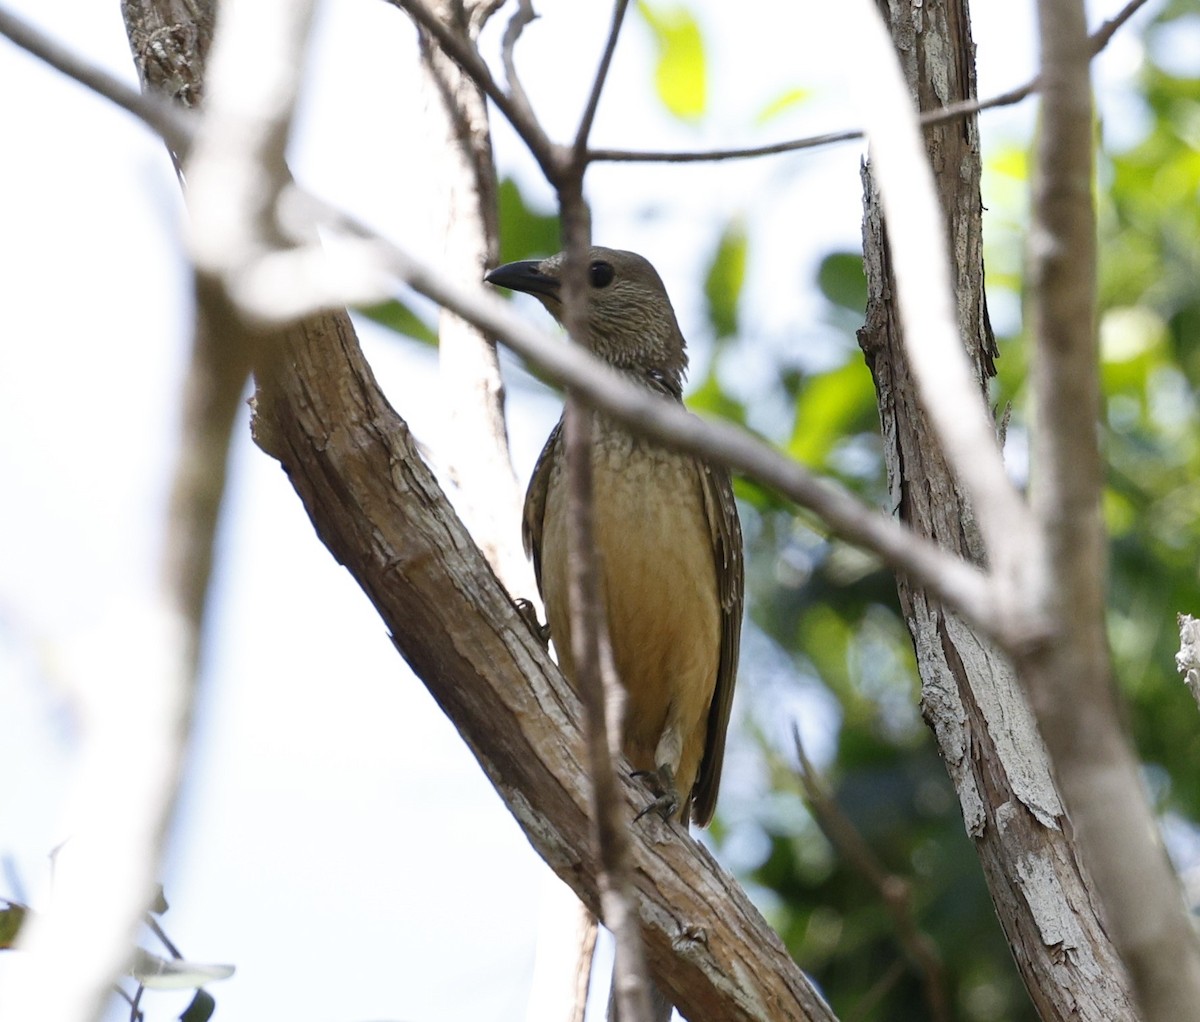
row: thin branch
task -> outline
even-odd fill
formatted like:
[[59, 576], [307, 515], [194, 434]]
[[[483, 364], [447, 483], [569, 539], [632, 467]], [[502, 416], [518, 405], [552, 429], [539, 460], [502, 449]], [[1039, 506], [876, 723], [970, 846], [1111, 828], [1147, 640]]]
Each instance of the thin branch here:
[[162, 137], [174, 153], [181, 157], [186, 154], [193, 136], [195, 121], [188, 114], [157, 95], [140, 92], [96, 65], [83, 59], [26, 22], [0, 7], [0, 34], [68, 77], [84, 85], [136, 117]]
[[595, 539], [592, 457], [593, 427], [591, 410], [569, 395], [565, 423], [568, 499], [568, 580], [574, 680], [584, 707], [584, 725], [592, 790], [592, 812], [600, 863], [598, 882], [603, 921], [613, 933], [616, 943], [613, 986], [622, 1021], [651, 1022], [646, 964], [630, 875], [629, 808], [619, 794], [615, 772], [621, 740], [620, 711], [623, 695], [613, 659], [603, 601], [600, 595], [599, 560]]
[[[652, 1022], [649, 978], [638, 915], [633, 899], [629, 832], [631, 820], [627, 805], [619, 798], [616, 771], [623, 743], [625, 694], [615, 666], [600, 578], [600, 553], [596, 544], [592, 454], [594, 431], [593, 412], [574, 390], [568, 390], [564, 417], [564, 434], [567, 474], [568, 598], [574, 678], [585, 709], [585, 730], [592, 787], [593, 824], [600, 859], [599, 892], [603, 920], [615, 938], [612, 996], [620, 1018], [629, 1022]], [[557, 163], [558, 174], [552, 179], [558, 193], [565, 257], [562, 275], [563, 322], [572, 341], [582, 350], [587, 336], [587, 251], [590, 244], [590, 215], [583, 196], [583, 146], [578, 146]], [[592, 90], [593, 99], [599, 96], [625, 0], [619, 0], [613, 29]], [[589, 113], [585, 111], [579, 130], [585, 146]]]
[[509, 90], [513, 103], [527, 112], [530, 117], [536, 120], [531, 103], [525, 91], [516, 68], [514, 53], [516, 44], [527, 25], [537, 18], [531, 0], [517, 0], [517, 6], [510, 18], [502, 37], [501, 57]]
[[[709, 150], [659, 151], [643, 151], [616, 149], [595, 149], [588, 152], [588, 162], [648, 163], [653, 162], [678, 163], [713, 162], [753, 158], [804, 150], [864, 138], [864, 129], [847, 129], [828, 133], [758, 146]], [[1040, 89], [1040, 76], [1035, 76], [1027, 82], [985, 100], [974, 99], [961, 101], [922, 113], [919, 119], [922, 127], [941, 124], [993, 109], [1017, 104]], [[1148, 0], [1131, 0], [1113, 19], [1103, 23], [1089, 38], [1092, 56], [1099, 54], [1119, 30]]]
[[[677, 404], [641, 389], [588, 353], [528, 324], [503, 302], [477, 288], [465, 288], [391, 244], [375, 238], [377, 254], [396, 277], [421, 294], [459, 313], [494, 336], [551, 378], [585, 396], [590, 404], [641, 434], [728, 467], [764, 485], [813, 512], [833, 533], [878, 555], [890, 567], [908, 573], [1007, 648], [1038, 642], [1045, 637], [1044, 624], [1036, 617], [1022, 615], [1018, 609], [1001, 618], [985, 574], [869, 506], [845, 488], [819, 476], [745, 430], [722, 421], [702, 419], [683, 410]], [[351, 219], [339, 214], [336, 224], [344, 229], [352, 227]]]
[[147, 913], [144, 920], [146, 924], [164, 946], [173, 959], [178, 960], [182, 960], [183, 956], [177, 947], [170, 939], [152, 913]]
[[917, 924], [912, 911], [912, 890], [909, 881], [887, 870], [870, 847], [861, 833], [826, 788], [806, 754], [798, 727], [793, 725], [794, 744], [800, 766], [799, 777], [813, 815], [822, 831], [847, 862], [874, 888], [893, 922], [898, 939], [907, 956], [920, 975], [932, 1022], [950, 1022], [951, 1015], [945, 983], [945, 971], [937, 945]]
[[579, 166], [586, 162], [588, 141], [598, 105], [613, 57], [628, 4], [628, 0], [616, 0], [606, 44], [579, 125], [573, 145], [574, 160]]
[[1113, 36], [1139, 9], [1145, 5], [1146, 0], [1130, 0], [1122, 10], [1112, 18], [1105, 22], [1089, 36], [1090, 54], [1094, 56], [1104, 49]]
[[473, 38], [477, 38], [489, 19], [503, 6], [505, 0], [479, 0], [473, 4], [468, 4], [468, 22], [469, 30]]
[[446, 54], [460, 66], [498, 107], [525, 143], [547, 177], [557, 174], [555, 149], [533, 112], [523, 92], [511, 95], [502, 90], [475, 46], [454, 33], [422, 0], [387, 0], [393, 5], [405, 11], [416, 24], [434, 38]]
[[713, 162], [760, 157], [818, 147], [861, 138], [864, 134], [861, 129], [848, 129], [815, 136], [751, 147], [708, 150], [654, 151], [645, 151], [614, 149], [593, 149], [588, 152], [588, 162], [661, 163], [680, 163]]

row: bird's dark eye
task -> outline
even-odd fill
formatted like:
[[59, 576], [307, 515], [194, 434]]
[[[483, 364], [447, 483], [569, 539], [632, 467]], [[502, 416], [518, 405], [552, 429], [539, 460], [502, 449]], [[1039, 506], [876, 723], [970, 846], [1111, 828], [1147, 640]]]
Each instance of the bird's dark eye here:
[[608, 286], [614, 278], [615, 272], [611, 264], [603, 261], [595, 261], [590, 264], [589, 271], [589, 277], [592, 288], [603, 288]]

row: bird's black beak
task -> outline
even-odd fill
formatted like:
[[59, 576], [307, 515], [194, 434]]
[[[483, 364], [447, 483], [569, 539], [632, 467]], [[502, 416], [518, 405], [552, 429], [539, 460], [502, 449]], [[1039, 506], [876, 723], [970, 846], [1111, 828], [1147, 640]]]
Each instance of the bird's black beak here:
[[555, 300], [559, 299], [560, 283], [558, 278], [541, 271], [542, 261], [528, 260], [504, 264], [488, 272], [483, 279], [487, 282], [505, 288]]

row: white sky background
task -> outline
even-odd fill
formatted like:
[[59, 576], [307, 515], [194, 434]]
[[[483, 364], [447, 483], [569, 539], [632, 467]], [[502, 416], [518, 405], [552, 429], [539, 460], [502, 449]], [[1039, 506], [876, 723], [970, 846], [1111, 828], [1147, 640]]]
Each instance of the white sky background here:
[[[320, 544], [281, 470], [251, 445], [242, 415], [224, 512], [194, 752], [163, 876], [171, 906], [164, 927], [190, 959], [237, 964], [237, 976], [213, 987], [218, 1019], [516, 1020], [524, 1016], [543, 868], [449, 723], [398, 658], [371, 606]], [[47, 852], [66, 835], [57, 814], [71, 755], [71, 716], [53, 688], [55, 664], [114, 608], [152, 586], [190, 313], [178, 238], [178, 191], [162, 146], [134, 121], [4, 42], [0, 54], [0, 293], [8, 331], [0, 340], [0, 806], [0, 843], [35, 906], [48, 898]], [[859, 146], [710, 167], [597, 166], [588, 176], [597, 242], [643, 251], [662, 271], [688, 337], [702, 334], [701, 272], [725, 221], [743, 214], [753, 241], [743, 316], [746, 334], [772, 344], [822, 343], [812, 274], [824, 253], [859, 245]], [[303, 182], [421, 255], [437, 259], [436, 183], [427, 176], [414, 38], [402, 14], [378, 0], [343, 0], [322, 10], [292, 165]], [[595, 126], [596, 145], [671, 149], [761, 142], [853, 126], [837, 81], [854, 67], [854, 47], [827, 38], [822, 3], [698, 4], [708, 50], [711, 113], [699, 130], [672, 122], [652, 94], [653, 43], [631, 13]], [[569, 137], [588, 87], [609, 16], [609, 5], [547, 0], [517, 51], [526, 86], [553, 135]], [[385, 392], [419, 436], [435, 443], [440, 429], [435, 353], [364, 326], [362, 339]], [[10, 0], [6, 5], [130, 82], [134, 77], [117, 2]], [[980, 93], [989, 96], [1032, 74], [1031, 4], [976, 0]], [[558, 412], [555, 400], [510, 371], [510, 426], [522, 480]], [[500, 164], [536, 196], [550, 198], [508, 131], [496, 129]], [[740, 801], [762, 793], [753, 765], [732, 763], [721, 810], [736, 825]], [[1028, 131], [1034, 104], [985, 116], [984, 148]], [[802, 709], [815, 753], [829, 749], [830, 708], [793, 692], [786, 714]], [[1098, 74], [1115, 81], [1136, 65], [1138, 46], [1126, 31], [1100, 60]], [[773, 98], [795, 86], [815, 93], [792, 114], [755, 130], [754, 115]], [[143, 1006], [154, 1022], [178, 1011], [170, 995], [149, 995]], [[727, 382], [754, 390], [752, 349]], [[1093, 3], [1093, 25], [1120, 5]], [[121, 664], [96, 664], [96, 685]]]

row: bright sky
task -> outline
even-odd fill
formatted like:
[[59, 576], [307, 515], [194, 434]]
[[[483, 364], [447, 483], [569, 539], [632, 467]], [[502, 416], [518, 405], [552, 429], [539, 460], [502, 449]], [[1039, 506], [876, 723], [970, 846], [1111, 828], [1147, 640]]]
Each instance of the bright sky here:
[[[450, 725], [395, 654], [382, 625], [347, 573], [324, 551], [279, 467], [251, 445], [243, 421], [233, 452], [193, 757], [164, 871], [167, 931], [193, 960], [235, 963], [237, 977], [213, 987], [219, 1018], [515, 1020], [524, 1016], [544, 869]], [[113, 608], [150, 590], [190, 314], [178, 240], [179, 194], [162, 146], [133, 120], [4, 43], [0, 45], [0, 139], [0, 281], [8, 332], [0, 347], [0, 636], [0, 776], [0, 847], [35, 906], [48, 899], [47, 852], [66, 836], [57, 813], [72, 755], [72, 716], [54, 688], [56, 663]], [[745, 332], [765, 344], [820, 347], [819, 303], [808, 290], [818, 259], [834, 247], [858, 245], [860, 212], [857, 145], [763, 161], [708, 167], [597, 167], [589, 179], [597, 241], [646, 253], [666, 278], [687, 335], [698, 336], [703, 316], [698, 274], [727, 218], [742, 215], [752, 232]], [[437, 258], [436, 183], [428, 178], [413, 38], [400, 12], [377, 0], [324, 5], [293, 163], [301, 180], [418, 253]], [[596, 144], [660, 149], [752, 143], [849, 127], [855, 118], [840, 102], [839, 76], [854, 69], [853, 46], [826, 37], [821, 4], [763, 3], [754, 7], [753, 33], [731, 4], [696, 2], [710, 50], [711, 113], [699, 130], [670, 121], [651, 97], [652, 40], [632, 15], [596, 123]], [[547, 0], [517, 51], [527, 88], [553, 135], [572, 132], [608, 20], [608, 5]], [[115, 2], [12, 0], [6, 5], [131, 82], [134, 74]], [[436, 355], [365, 326], [362, 340], [388, 397], [419, 435], [437, 443]], [[1029, 5], [977, 4], [981, 95], [1006, 89], [1031, 75]], [[778, 669], [763, 641], [750, 639], [762, 677], [742, 683], [770, 695], [775, 718], [800, 716], [810, 748], [823, 759], [837, 715], [827, 703]], [[558, 412], [555, 400], [510, 372], [510, 428], [522, 480]], [[755, 830], [737, 825], [764, 787], [753, 760], [734, 746], [721, 808], [732, 828], [726, 861], [753, 862]], [[794, 113], [756, 130], [753, 117], [773, 98], [797, 86], [814, 92]], [[508, 132], [496, 131], [501, 166], [549, 201]], [[1027, 131], [1033, 106], [987, 118], [985, 147]], [[1105, 78], [1118, 78], [1135, 64], [1138, 50], [1130, 35], [1116, 41], [1099, 66]], [[143, 1005], [150, 1020], [175, 1017], [177, 996], [152, 994]], [[753, 388], [753, 347], [729, 385]], [[120, 664], [96, 664], [95, 685]], [[1096, 3], [1093, 24], [1118, 7]]]

